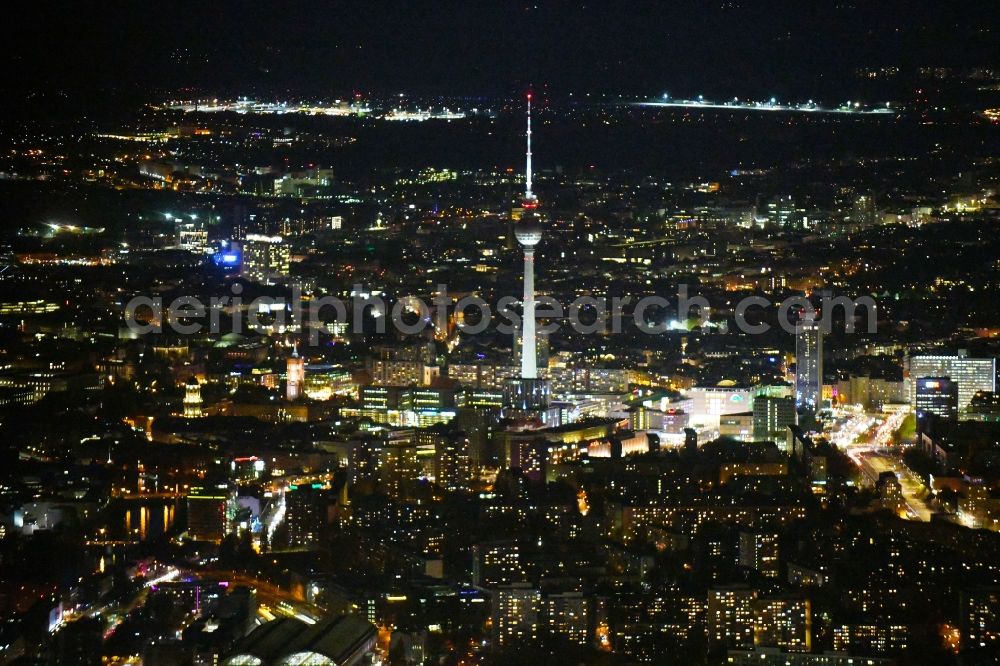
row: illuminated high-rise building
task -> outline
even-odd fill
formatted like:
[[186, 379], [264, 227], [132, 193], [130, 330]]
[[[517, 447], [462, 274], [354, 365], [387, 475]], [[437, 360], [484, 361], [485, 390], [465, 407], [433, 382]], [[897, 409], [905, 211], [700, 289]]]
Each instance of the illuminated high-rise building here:
[[833, 648], [835, 652], [846, 654], [886, 654], [897, 653], [905, 651], [911, 642], [910, 627], [904, 623], [878, 623], [861, 621], [836, 625], [833, 629]]
[[778, 397], [761, 395], [754, 398], [752, 412], [753, 438], [758, 441], [770, 440], [775, 441], [785, 441], [787, 426], [796, 424], [796, 418], [795, 401], [790, 397]]
[[494, 645], [499, 648], [517, 646], [536, 641], [539, 635], [539, 629], [542, 600], [540, 591], [526, 584], [501, 587], [493, 591], [492, 625]]
[[812, 315], [806, 314], [796, 326], [796, 352], [795, 397], [796, 405], [803, 410], [817, 412], [822, 406], [823, 356], [823, 332], [821, 324]]
[[401, 500], [411, 496], [411, 492], [421, 475], [421, 467], [418, 461], [416, 445], [407, 439], [401, 437], [395, 440], [390, 439], [379, 448], [376, 456], [379, 485], [386, 494], [396, 499]]
[[812, 648], [812, 621], [811, 604], [809, 600], [792, 596], [758, 598], [752, 602], [753, 612], [753, 640], [755, 647], [776, 647], [788, 652], [810, 652]]
[[191, 540], [200, 541], [220, 542], [230, 529], [235, 503], [233, 494], [227, 485], [211, 487], [192, 487], [187, 497], [187, 528], [188, 536]]
[[285, 493], [285, 520], [287, 527], [288, 545], [294, 547], [313, 547], [319, 544], [323, 529], [327, 523], [327, 507], [329, 502], [328, 491], [320, 484], [308, 484], [306, 485], [293, 485]]
[[562, 639], [574, 644], [584, 646], [591, 642], [590, 620], [593, 613], [594, 599], [579, 592], [549, 593], [543, 599], [543, 610], [544, 634], [548, 637], [554, 637]]
[[273, 284], [289, 276], [290, 254], [289, 248], [281, 236], [268, 236], [256, 234], [246, 235], [242, 250], [242, 274], [247, 280], [267, 284]]
[[713, 588], [708, 591], [707, 620], [708, 640], [711, 645], [734, 647], [749, 646], [753, 644], [754, 630], [752, 601], [757, 597], [757, 590], [742, 585]]
[[915, 393], [914, 406], [918, 418], [922, 418], [927, 414], [932, 414], [945, 421], [952, 422], [957, 421], [960, 384], [946, 377], [920, 377], [915, 380]]
[[969, 406], [977, 392], [996, 392], [996, 359], [987, 357], [981, 358], [969, 358], [967, 350], [959, 350], [957, 355], [923, 355], [910, 357], [908, 362], [909, 394], [911, 405], [916, 406], [916, 396], [918, 380], [925, 377], [947, 378], [956, 383], [958, 391], [958, 408], [960, 417]]
[[757, 572], [762, 576], [770, 578], [778, 578], [781, 572], [779, 565], [779, 538], [777, 533], [764, 531], [746, 530], [741, 530], [739, 537], [739, 549], [738, 562], [741, 567]]
[[472, 549], [472, 576], [473, 584], [479, 587], [494, 587], [523, 582], [527, 576], [525, 564], [525, 554], [517, 543], [513, 541], [502, 540], [475, 544]]
[[765, 218], [770, 225], [785, 228], [798, 226], [800, 222], [804, 222], [805, 213], [805, 209], [797, 205], [795, 199], [790, 195], [777, 196], [769, 200], [766, 205]]
[[1000, 588], [994, 587], [977, 587], [963, 591], [961, 595], [960, 617], [962, 618], [963, 642], [967, 640], [968, 644], [979, 648], [996, 649], [1000, 644]]
[[439, 486], [450, 491], [465, 489], [469, 487], [472, 475], [469, 439], [463, 431], [446, 430], [441, 426], [436, 426], [425, 433], [419, 433], [418, 438], [429, 438], [433, 445], [433, 468], [435, 483]]

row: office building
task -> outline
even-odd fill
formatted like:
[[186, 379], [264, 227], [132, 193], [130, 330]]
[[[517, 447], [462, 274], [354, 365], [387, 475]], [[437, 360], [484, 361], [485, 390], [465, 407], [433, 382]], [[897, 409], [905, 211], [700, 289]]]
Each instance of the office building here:
[[806, 314], [796, 327], [796, 360], [795, 383], [795, 401], [799, 410], [817, 412], [822, 408], [823, 356], [823, 332], [821, 323], [816, 321], [814, 316]]
[[235, 513], [235, 503], [233, 495], [227, 485], [212, 487], [192, 487], [186, 500], [187, 508], [188, 537], [195, 541], [201, 541], [220, 542], [229, 531], [231, 519]]
[[996, 392], [996, 358], [973, 358], [968, 356], [967, 350], [959, 350], [957, 355], [922, 355], [910, 357], [908, 363], [908, 377], [910, 381], [910, 404], [915, 407], [916, 395], [916, 380], [922, 377], [945, 377], [956, 383], [958, 388], [958, 403], [959, 417], [969, 407], [973, 397], [978, 392]]
[[915, 392], [914, 407], [919, 418], [923, 418], [927, 414], [933, 414], [943, 421], [954, 422], [958, 420], [959, 389], [958, 383], [946, 377], [920, 377], [915, 380]]
[[798, 225], [804, 221], [805, 213], [805, 209], [797, 205], [795, 199], [790, 195], [775, 196], [767, 202], [765, 212], [765, 219], [769, 225], [784, 228], [793, 227]]
[[358, 393], [358, 387], [350, 372], [338, 365], [326, 364], [307, 364], [304, 370], [304, 379], [303, 394], [313, 400], [329, 400], [335, 396], [348, 397], [356, 397]]
[[245, 239], [242, 249], [242, 276], [250, 281], [266, 284], [274, 284], [289, 276], [290, 266], [290, 249], [281, 236], [268, 236], [256, 234], [250, 234]]
[[328, 492], [322, 484], [312, 484], [308, 485], [293, 485], [285, 493], [285, 518], [288, 534], [288, 545], [292, 547], [319, 547], [321, 534], [327, 523]]
[[753, 403], [753, 439], [759, 441], [768, 440], [778, 442], [784, 442], [788, 426], [797, 424], [797, 416], [794, 399], [790, 397], [757, 396]]
[[977, 392], [973, 397], [967, 409], [964, 414], [964, 419], [993, 423], [1000, 423], [1000, 395], [990, 392]]

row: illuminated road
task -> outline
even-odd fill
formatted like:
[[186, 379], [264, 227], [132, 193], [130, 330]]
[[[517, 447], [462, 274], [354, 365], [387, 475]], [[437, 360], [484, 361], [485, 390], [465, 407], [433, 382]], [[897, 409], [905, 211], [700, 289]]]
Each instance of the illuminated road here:
[[268, 543], [273, 543], [274, 532], [284, 519], [286, 509], [284, 491], [282, 490], [276, 498], [272, 499], [266, 509], [266, 514], [264, 518], [265, 525], [264, 526]]
[[175, 567], [160, 568], [155, 577], [147, 579], [143, 587], [125, 600], [118, 600], [105, 604], [92, 607], [81, 613], [73, 615], [68, 613], [64, 618], [64, 622], [71, 622], [83, 618], [94, 618], [99, 617], [105, 619], [107, 624], [104, 635], [105, 639], [111, 636], [128, 615], [145, 604], [149, 593], [150, 588], [160, 583], [175, 580], [180, 576], [181, 572]]
[[856, 462], [860, 461], [860, 466], [865, 475], [874, 483], [881, 473], [888, 471], [894, 472], [901, 485], [903, 498], [910, 518], [930, 522], [932, 513], [923, 500], [927, 493], [921, 480], [913, 474], [896, 458], [883, 453], [871, 450], [857, 452], [857, 457], [851, 456]]
[[263, 620], [269, 621], [278, 616], [294, 617], [309, 624], [313, 624], [327, 613], [325, 609], [302, 600], [292, 592], [279, 587], [269, 582], [241, 573], [226, 571], [213, 570], [211, 571], [201, 571], [196, 574], [201, 580], [218, 580], [249, 587], [255, 590], [260, 606], [258, 613]]
[[876, 415], [868, 414], [858, 409], [838, 410], [835, 426], [831, 434], [831, 441], [847, 454], [863, 473], [866, 483], [874, 486], [880, 474], [889, 471], [895, 474], [900, 483], [909, 518], [925, 521], [931, 520], [931, 512], [924, 500], [927, 493], [922, 480], [910, 471], [900, 460], [901, 450], [891, 447], [895, 433], [900, 429], [907, 415], [905, 411]]
[[880, 425], [880, 420], [875, 416], [867, 414], [859, 409], [842, 409], [835, 412], [835, 424], [830, 435], [830, 441], [839, 448], [843, 450], [848, 450], [859, 442], [868, 433]]

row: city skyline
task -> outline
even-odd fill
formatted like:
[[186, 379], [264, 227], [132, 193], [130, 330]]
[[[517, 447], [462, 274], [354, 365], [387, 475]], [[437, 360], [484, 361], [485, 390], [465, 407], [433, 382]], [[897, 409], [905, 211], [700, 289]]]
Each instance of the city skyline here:
[[431, 666], [571, 665], [970, 666], [995, 663], [1000, 653], [1000, 236], [1000, 72], [993, 7], [987, 3], [719, 1], [664, 3], [222, 3], [30, 5], [4, 26], [8, 99], [0, 119], [0, 663], [84, 666]]

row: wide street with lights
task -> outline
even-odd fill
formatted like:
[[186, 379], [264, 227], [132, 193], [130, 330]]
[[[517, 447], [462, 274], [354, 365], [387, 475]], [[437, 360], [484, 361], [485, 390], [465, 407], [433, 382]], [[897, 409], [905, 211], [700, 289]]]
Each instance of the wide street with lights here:
[[902, 462], [902, 447], [892, 445], [894, 436], [901, 428], [909, 412], [902, 410], [889, 413], [872, 414], [855, 407], [834, 410], [835, 425], [830, 440], [849, 456], [862, 473], [864, 485], [874, 485], [882, 473], [889, 471], [895, 474], [900, 483], [909, 518], [930, 521], [932, 512], [925, 502], [929, 492], [921, 479]]

